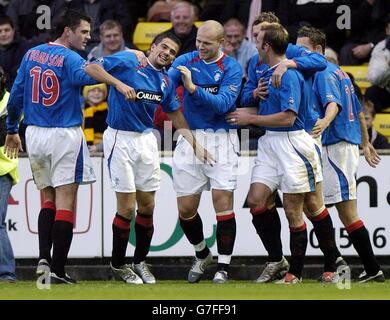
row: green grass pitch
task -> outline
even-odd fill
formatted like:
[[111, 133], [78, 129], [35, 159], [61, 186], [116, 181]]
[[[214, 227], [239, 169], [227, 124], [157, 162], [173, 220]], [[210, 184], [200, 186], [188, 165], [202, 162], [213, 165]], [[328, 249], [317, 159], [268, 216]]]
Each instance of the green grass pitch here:
[[53, 299], [77, 299], [132, 300], [198, 300], [259, 300], [278, 299], [287, 300], [294, 299], [303, 300], [307, 299], [314, 300], [332, 299], [336, 300], [351, 299], [375, 300], [390, 299], [390, 282], [362, 284], [352, 283], [350, 289], [339, 289], [334, 284], [323, 285], [314, 281], [307, 280], [297, 285], [256, 284], [245, 281], [234, 281], [221, 285], [214, 284], [210, 281], [203, 281], [198, 284], [189, 284], [184, 281], [161, 281], [154, 285], [128, 285], [122, 282], [106, 281], [82, 281], [75, 285], [52, 285], [50, 289], [38, 289], [35, 282], [29, 281], [20, 281], [12, 284], [0, 283], [0, 300], [9, 299], [13, 300], [28, 299], [38, 300]]

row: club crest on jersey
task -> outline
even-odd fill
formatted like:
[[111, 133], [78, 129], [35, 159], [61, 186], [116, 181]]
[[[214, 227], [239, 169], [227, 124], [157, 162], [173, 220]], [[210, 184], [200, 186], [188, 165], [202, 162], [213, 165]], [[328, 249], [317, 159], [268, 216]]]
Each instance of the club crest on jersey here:
[[163, 91], [164, 93], [165, 88], [169, 87], [168, 86], [168, 85], [165, 79], [162, 79], [161, 86], [161, 91]]
[[217, 85], [211, 85], [209, 86], [204, 86], [202, 87], [205, 91], [215, 95], [218, 94], [219, 90], [219, 86]]
[[221, 72], [217, 71], [216, 71], [214, 75], [214, 79], [217, 83], [221, 78], [222, 76]]
[[144, 90], [137, 90], [136, 97], [137, 100], [145, 100], [150, 102], [159, 103], [161, 102], [162, 98], [162, 94], [150, 91]]

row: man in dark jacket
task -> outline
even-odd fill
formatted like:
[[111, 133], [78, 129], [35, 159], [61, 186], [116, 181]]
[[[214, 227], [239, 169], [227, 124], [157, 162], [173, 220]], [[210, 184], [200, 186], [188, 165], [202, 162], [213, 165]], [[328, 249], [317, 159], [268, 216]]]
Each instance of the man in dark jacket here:
[[19, 67], [21, 61], [24, 55], [31, 46], [27, 41], [22, 38], [17, 34], [12, 21], [9, 16], [0, 16], [0, 65], [3, 66], [6, 76], [6, 88], [10, 90], [13, 82], [16, 77], [17, 71]]

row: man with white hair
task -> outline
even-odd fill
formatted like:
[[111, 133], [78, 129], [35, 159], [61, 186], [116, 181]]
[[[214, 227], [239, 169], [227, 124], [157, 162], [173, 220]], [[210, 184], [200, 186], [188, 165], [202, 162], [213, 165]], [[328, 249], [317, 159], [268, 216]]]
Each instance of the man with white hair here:
[[196, 18], [195, 7], [190, 3], [186, 1], [183, 1], [176, 4], [171, 12], [171, 16], [172, 28], [167, 31], [174, 34], [180, 39], [182, 44], [178, 56], [182, 55], [182, 54], [196, 50], [195, 42], [196, 42], [197, 27], [194, 24]]

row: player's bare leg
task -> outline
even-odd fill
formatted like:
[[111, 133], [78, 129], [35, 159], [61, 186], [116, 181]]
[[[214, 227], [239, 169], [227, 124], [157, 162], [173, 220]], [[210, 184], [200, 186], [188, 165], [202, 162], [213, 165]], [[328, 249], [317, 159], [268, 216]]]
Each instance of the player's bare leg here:
[[236, 234], [236, 224], [235, 215], [233, 209], [233, 203], [234, 195], [233, 191], [212, 189], [212, 193], [213, 205], [216, 213], [217, 227], [216, 235], [218, 252], [218, 264], [216, 273], [213, 280], [216, 283], [225, 283], [228, 278], [228, 270], [234, 246]]
[[200, 216], [197, 211], [200, 202], [201, 194], [197, 194], [195, 195], [191, 195], [178, 197], [177, 200], [179, 212], [179, 220], [184, 233], [189, 241], [194, 246], [195, 252], [195, 258], [188, 275], [188, 281], [191, 283], [199, 282], [204, 270], [212, 261], [212, 254], [207, 246], [204, 238], [202, 221]]
[[362, 262], [364, 267], [364, 272], [359, 277], [359, 282], [377, 281], [382, 283], [385, 279], [383, 273], [374, 255], [368, 232], [363, 223], [360, 219], [357, 212], [357, 200], [348, 200], [336, 204], [340, 219], [346, 228], [352, 243]]
[[131, 222], [135, 208], [136, 196], [135, 192], [130, 193], [116, 192], [117, 204], [117, 212], [113, 220], [112, 226], [113, 236], [112, 254], [110, 266], [115, 279], [121, 280], [129, 284], [142, 284], [143, 282], [141, 278], [135, 273], [130, 265], [125, 263], [126, 250], [127, 248], [130, 232]]
[[289, 267], [287, 260], [283, 256], [281, 237], [281, 225], [279, 216], [275, 204], [276, 191], [272, 192], [269, 187], [261, 183], [252, 183], [250, 189], [248, 196], [248, 204], [253, 217], [252, 222], [269, 256], [264, 269], [261, 274], [256, 280], [257, 283], [266, 283], [283, 277], [286, 273]]

